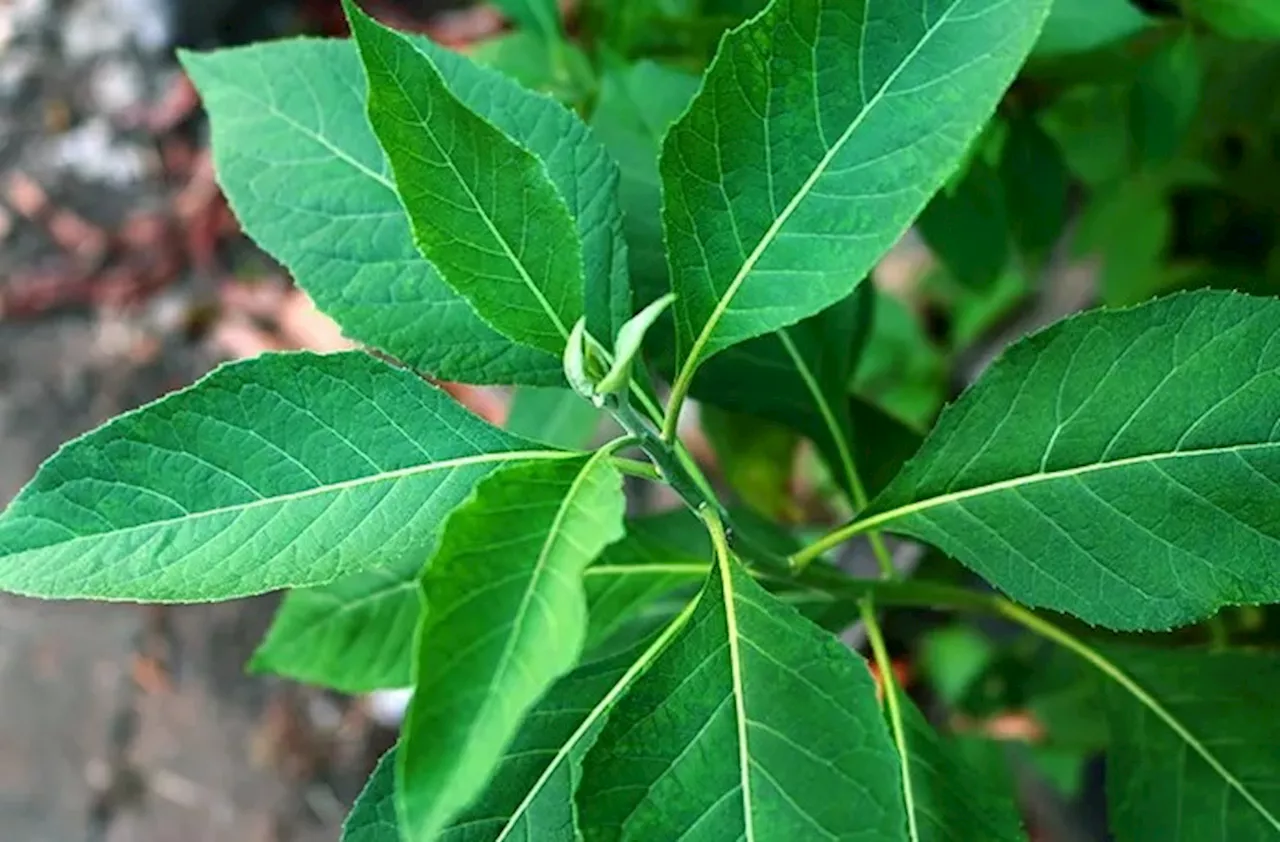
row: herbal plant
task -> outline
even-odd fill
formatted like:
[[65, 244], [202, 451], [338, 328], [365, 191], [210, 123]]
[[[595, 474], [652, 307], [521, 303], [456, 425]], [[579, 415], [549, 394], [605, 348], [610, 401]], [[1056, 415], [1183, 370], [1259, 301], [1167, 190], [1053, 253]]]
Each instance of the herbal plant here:
[[[1108, 739], [1110, 816], [1117, 840], [1246, 840], [1280, 836], [1280, 732], [1264, 710], [1280, 682], [1280, 662], [1250, 650], [1141, 646], [1117, 633], [1165, 631], [1202, 621], [1227, 606], [1280, 601], [1274, 558], [1280, 548], [1280, 301], [1208, 289], [1075, 316], [1012, 344], [915, 444], [911, 430], [851, 395], [875, 302], [865, 276], [914, 221], [959, 279], [980, 279], [1006, 262], [967, 248], [990, 119], [1050, 15], [1050, 0], [777, 0], [726, 35], [696, 91], [671, 69], [643, 63], [601, 85], [590, 129], [571, 110], [425, 40], [387, 30], [347, 3], [352, 41], [294, 40], [182, 57], [210, 109], [219, 176], [245, 228], [351, 336], [379, 353], [273, 354], [234, 364], [64, 446], [0, 517], [0, 588], [32, 597], [192, 603], [290, 589], [254, 666], [351, 692], [414, 686], [400, 742], [375, 772], [343, 832], [347, 842], [504, 839], [1025, 839], [1013, 798], [962, 742], [936, 731], [897, 681], [881, 624], [885, 609], [912, 607], [994, 616], [1033, 632], [1095, 672]], [[724, 502], [681, 439], [681, 410], [689, 399], [782, 424], [812, 440], [853, 518], [807, 543]], [[509, 429], [496, 429], [455, 403], [424, 378], [522, 387]], [[898, 572], [885, 533], [932, 545], [995, 587]], [[623, 480], [668, 485], [684, 508], [657, 516], [628, 518]], [[507, 3], [562, 57], [569, 54], [550, 2]], [[855, 579], [833, 563], [836, 548], [866, 537], [883, 575]], [[643, 87], [685, 92], [688, 109], [627, 110]], [[1044, 250], [1056, 232], [1027, 215], [1014, 225], [1021, 244]], [[865, 627], [873, 670], [834, 634], [856, 618]], [[585, 443], [597, 412], [608, 414], [620, 435], [595, 450]], [[660, 157], [645, 146], [645, 133], [663, 136]], [[1011, 132], [1009, 149], [1038, 140]]]

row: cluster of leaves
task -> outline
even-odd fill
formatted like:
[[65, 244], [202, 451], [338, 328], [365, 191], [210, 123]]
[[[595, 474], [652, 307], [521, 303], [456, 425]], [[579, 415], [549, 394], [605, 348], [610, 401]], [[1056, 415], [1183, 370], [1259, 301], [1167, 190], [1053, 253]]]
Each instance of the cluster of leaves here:
[[[446, 839], [1025, 839], [1018, 812], [989, 756], [935, 730], [894, 677], [878, 609], [911, 605], [992, 614], [1066, 653], [1095, 715], [1086, 742], [1107, 752], [1111, 827], [1122, 842], [1265, 839], [1280, 835], [1280, 731], [1262, 712], [1280, 685], [1280, 660], [1256, 649], [1187, 647], [1178, 635], [1136, 640], [1137, 633], [1190, 627], [1231, 606], [1280, 602], [1280, 344], [1280, 301], [1226, 290], [1189, 290], [1125, 309], [1087, 311], [1014, 343], [940, 415], [948, 369], [1023, 298], [1060, 242], [1073, 195], [1086, 197], [1079, 241], [1104, 257], [1103, 300], [1123, 304], [1198, 282], [1186, 266], [1218, 268], [1240, 214], [1270, 200], [1247, 155], [1211, 162], [1233, 120], [1197, 96], [1234, 72], [1224, 39], [1280, 29], [1267, 0], [1188, 0], [1183, 16], [1151, 17], [1118, 0], [809, 0], [586, 3], [583, 42], [571, 45], [551, 2], [508, 0], [523, 29], [467, 59], [379, 25], [348, 2], [351, 41], [295, 40], [183, 57], [211, 113], [218, 175], [244, 227], [350, 335], [380, 353], [274, 354], [235, 364], [64, 446], [0, 517], [0, 589], [37, 597], [193, 603], [289, 590], [254, 666], [350, 692], [414, 687], [400, 743], [379, 765], [343, 831], [346, 842]], [[852, 518], [805, 545], [783, 527], [798, 515], [753, 479], [760, 465], [785, 479], [795, 437], [809, 440]], [[925, 335], [911, 311], [863, 280], [913, 223], [941, 264], [923, 291], [946, 315], [943, 337]], [[963, 708], [993, 660], [969, 628], [931, 635], [923, 659], [943, 699]], [[681, 408], [697, 398], [733, 482], [757, 513], [728, 509], [681, 441]], [[423, 377], [519, 388], [506, 430], [473, 416]], [[657, 516], [628, 517], [623, 477], [668, 485], [685, 507]], [[830, 552], [855, 537], [868, 537], [884, 576], [854, 579], [829, 561]], [[902, 579], [885, 547], [887, 531], [940, 551], [919, 577]], [[1213, 202], [1180, 199], [1187, 190], [1217, 190], [1225, 218], [1217, 235], [1195, 222]], [[834, 634], [860, 619], [878, 675]], [[944, 553], [1004, 595], [946, 580]], [[1265, 284], [1271, 251], [1244, 267]], [[602, 418], [621, 435], [593, 449]], [[1051, 719], [1052, 689], [1035, 697]]]

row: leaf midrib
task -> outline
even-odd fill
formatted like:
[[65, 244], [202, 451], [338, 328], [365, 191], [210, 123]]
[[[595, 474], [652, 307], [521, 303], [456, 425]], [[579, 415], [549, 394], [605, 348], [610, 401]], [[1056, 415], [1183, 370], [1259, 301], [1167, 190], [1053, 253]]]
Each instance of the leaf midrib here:
[[694, 597], [655, 639], [591, 710], [576, 730], [567, 738], [530, 789], [528, 794], [514, 810], [493, 842], [504, 842], [541, 791], [551, 779], [554, 773], [593, 726], [611, 707], [642, 671], [646, 669], [665, 649], [672, 637], [684, 627], [699, 602], [699, 597]]
[[1229, 789], [1233, 790], [1276, 830], [1280, 832], [1280, 821], [1226, 765], [1171, 711], [1166, 707], [1136, 679], [1100, 651], [1014, 603], [998, 602], [1004, 615], [1022, 624], [1080, 656], [1117, 684], [1148, 710], [1201, 758], [1223, 781]]
[[[172, 525], [183, 525], [222, 515], [242, 512], [268, 506], [283, 505], [323, 494], [343, 491], [375, 483], [394, 481], [419, 474], [496, 462], [572, 458], [581, 455], [573, 452], [548, 450], [532, 450], [482, 454], [445, 460], [376, 474], [289, 493], [207, 510], [177, 517], [152, 521], [118, 529], [77, 536], [67, 540], [5, 554], [1, 557], [46, 550], [52, 547], [66, 547], [85, 541], [103, 540], [150, 529], [159, 529]], [[9, 513], [14, 518], [25, 516], [22, 510]]]
[[839, 424], [832, 407], [812, 371], [789, 335], [788, 329], [784, 328], [778, 331], [778, 337], [806, 388], [813, 398], [816, 407], [836, 448], [840, 461], [840, 466], [849, 485], [854, 505], [859, 509], [865, 508], [867, 503], [866, 494], [850, 450], [844, 428]]
[[856, 522], [859, 534], [908, 516], [975, 497], [1062, 479], [1068, 479], [1107, 471], [1182, 459], [1246, 453], [1280, 447], [1280, 441], [1254, 443], [1141, 455], [1047, 472], [1038, 472], [939, 495], [896, 507]]
[[[607, 460], [611, 452], [610, 446], [597, 451], [583, 464], [560, 503], [539, 553], [518, 607], [510, 624], [506, 644], [490, 679], [483, 706], [471, 720], [467, 729], [466, 745], [473, 745], [478, 736], [477, 730], [481, 724], [489, 721], [491, 708], [501, 700], [500, 685], [505, 680], [516, 652], [516, 643], [525, 636], [522, 627], [534, 594], [545, 571], [552, 547], [558, 543], [566, 514], [577, 502], [576, 498], [581, 491], [584, 481], [602, 460]], [[581, 633], [584, 640], [586, 631], [584, 626]], [[574, 660], [578, 657], [580, 653], [574, 653]], [[579, 639], [578, 648], [583, 643]]]
[[739, 776], [741, 791], [745, 842], [755, 842], [754, 823], [752, 810], [751, 771], [750, 750], [748, 740], [748, 722], [746, 707], [738, 624], [727, 548], [717, 541], [715, 546], [716, 560], [720, 575], [730, 661], [732, 686], [731, 691], [734, 698], [738, 751]]
[[[888, 90], [937, 32], [948, 22], [952, 12], [960, 3], [956, 0], [926, 32], [908, 54], [886, 78], [871, 98], [867, 101], [849, 126], [831, 146], [779, 215], [770, 225], [744, 262], [719, 300], [695, 341], [684, 364], [685, 369], [697, 368], [699, 358], [741, 286], [791, 217], [867, 117], [880, 103]], [[865, 49], [859, 52], [860, 63]]]
[[[505, 677], [515, 652], [516, 643], [522, 635], [522, 626], [540, 582], [546, 571], [552, 548], [560, 543], [562, 529], [567, 513], [578, 504], [577, 497], [581, 492], [585, 478], [589, 476], [600, 461], [608, 458], [609, 450], [605, 448], [598, 451], [589, 458], [578, 472], [560, 503], [540, 550], [526, 587], [511, 623], [512, 630], [490, 682], [486, 698], [494, 699], [500, 680]], [[477, 721], [483, 717], [476, 717], [472, 725]]]
[[[1273, 814], [1233, 772], [1176, 716], [1143, 689], [1141, 694], [1133, 694], [1173, 731], [1186, 745], [1190, 746], [1213, 771], [1218, 774], [1229, 788], [1235, 791], [1276, 831], [1280, 831], [1280, 818]], [[1134, 691], [1122, 683], [1131, 693]]]

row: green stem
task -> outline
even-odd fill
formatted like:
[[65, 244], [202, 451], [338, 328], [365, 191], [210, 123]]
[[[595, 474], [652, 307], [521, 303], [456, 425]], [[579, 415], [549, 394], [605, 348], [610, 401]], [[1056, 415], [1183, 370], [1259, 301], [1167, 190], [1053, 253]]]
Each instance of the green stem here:
[[882, 523], [892, 519], [886, 516], [895, 513], [889, 512], [884, 515], [872, 517], [865, 520], [855, 520], [829, 533], [803, 548], [791, 556], [791, 564], [797, 569], [802, 569], [815, 559], [856, 536], [865, 533], [875, 533], [875, 528]]
[[[892, 555], [885, 544], [882, 534], [878, 531], [868, 531], [868, 539], [880, 568], [882, 578], [893, 579], [898, 577], [898, 571], [894, 565]], [[857, 511], [863, 511], [869, 502], [867, 494], [854, 460], [850, 452], [846, 467], [853, 495], [853, 501]], [[801, 570], [810, 563], [815, 556], [801, 560], [798, 553], [791, 561]]]
[[[784, 349], [791, 358], [797, 373], [810, 393], [836, 448], [842, 469], [849, 487], [855, 512], [864, 510], [868, 503], [868, 495], [847, 440], [844, 428], [839, 422], [819, 383], [786, 329], [778, 330], [777, 335]], [[879, 533], [871, 532], [868, 537], [882, 576], [888, 580], [898, 575], [892, 557]], [[801, 560], [794, 558], [790, 561], [797, 570], [803, 570], [812, 559]]]
[[661, 481], [662, 476], [652, 463], [639, 460], [620, 457], [613, 457], [612, 464], [623, 474], [652, 481]]
[[[695, 484], [701, 489], [705, 497], [714, 498], [715, 494], [711, 485], [684, 444], [677, 439], [669, 445], [674, 449], [676, 457]], [[653, 398], [644, 390], [643, 386], [633, 379], [630, 390], [631, 394], [637, 398], [651, 421], [660, 427], [663, 422], [663, 410]]]
[[[681, 458], [681, 451], [663, 441], [649, 425], [624, 398], [611, 398], [604, 404], [625, 432], [636, 441], [649, 457], [661, 477], [691, 510], [700, 514], [706, 509], [713, 509], [722, 523], [732, 524], [728, 514], [696, 468], [692, 471], [686, 466], [692, 462], [691, 457]], [[752, 540], [740, 531], [734, 531], [734, 544], [743, 556], [771, 568], [790, 570], [787, 559]]]
[[661, 431], [662, 440], [669, 443], [673, 443], [678, 440], [678, 431], [681, 409], [691, 387], [693, 375], [697, 367], [694, 360], [692, 356], [680, 370], [674, 383], [669, 397]]
[[685, 469], [671, 448], [657, 436], [642, 417], [624, 400], [607, 401], [606, 406], [617, 422], [629, 436], [633, 437], [652, 461], [658, 472], [684, 502], [695, 511], [699, 511], [704, 505], [714, 502], [714, 498], [708, 498]]
[[[721, 515], [712, 507], [704, 507], [698, 513], [706, 526], [712, 542], [714, 556], [718, 565], [722, 565], [727, 562], [730, 554], [726, 529]], [[726, 570], [721, 572], [727, 574]]]
[[909, 839], [918, 841], [919, 837], [911, 776], [910, 757], [907, 744], [901, 701], [899, 697], [892, 662], [888, 654], [881, 629], [875, 613], [873, 597], [869, 595], [859, 602], [860, 613], [881, 679], [895, 745], [900, 756], [901, 780], [907, 815]]
[[[910, 607], [937, 608], [995, 614], [1000, 613], [994, 597], [985, 593], [944, 584], [917, 580], [855, 579], [835, 570], [815, 568], [806, 571], [797, 578], [778, 579], [811, 588], [829, 595], [835, 599], [858, 602], [872, 595], [877, 604]], [[773, 578], [767, 573], [752, 571], [759, 578]]]

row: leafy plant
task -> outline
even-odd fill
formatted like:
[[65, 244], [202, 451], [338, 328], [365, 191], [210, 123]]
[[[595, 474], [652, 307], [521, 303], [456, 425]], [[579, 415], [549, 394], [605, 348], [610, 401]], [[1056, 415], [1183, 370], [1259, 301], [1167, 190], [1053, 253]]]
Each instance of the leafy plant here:
[[[805, 839], [1014, 840], [1027, 838], [999, 756], [945, 728], [900, 677], [883, 621], [888, 608], [930, 608], [989, 618], [1021, 632], [1008, 650], [967, 624], [925, 633], [920, 661], [943, 707], [971, 718], [1022, 706], [1054, 734], [1032, 757], [1042, 770], [1106, 750], [1112, 827], [1121, 841], [1265, 839], [1280, 836], [1279, 733], [1264, 711], [1280, 680], [1280, 661], [1261, 649], [1224, 646], [1258, 625], [1231, 607], [1280, 602], [1280, 343], [1280, 301], [1237, 292], [1170, 280], [1170, 239], [1184, 221], [1171, 197], [1208, 182], [1230, 197], [1248, 196], [1247, 155], [1215, 169], [1204, 149], [1229, 121], [1202, 109], [1204, 44], [1269, 16], [1262, 2], [1187, 2], [1186, 17], [1162, 22], [1118, 0], [1096, 15], [1074, 0], [775, 0], [771, 3], [587, 4], [578, 46], [549, 1], [503, 3], [552, 67], [546, 75], [491, 48], [486, 69], [420, 38], [388, 30], [347, 2], [352, 41], [293, 40], [182, 57], [211, 113], [217, 171], [243, 226], [349, 334], [379, 353], [275, 354], [231, 365], [64, 446], [0, 516], [0, 588], [36, 597], [193, 603], [289, 590], [252, 666], [351, 692], [414, 687], [399, 745], [380, 762], [345, 827], [343, 840]], [[1056, 251], [1083, 190], [1083, 247], [1104, 256], [1103, 299], [1137, 306], [1082, 312], [1014, 342], [945, 410], [949, 374], [1027, 298]], [[868, 275], [914, 222], [938, 263], [914, 293], [946, 316], [941, 331]], [[423, 377], [519, 387], [506, 431], [474, 417]], [[694, 456], [681, 426], [690, 397], [701, 402], [737, 507]], [[683, 17], [732, 25], [697, 84], [703, 46], [664, 38], [652, 22]], [[624, 480], [666, 486], [682, 505], [666, 513], [628, 516]], [[788, 494], [796, 463], [826, 511], [848, 510], [848, 521], [824, 532]], [[887, 533], [936, 548], [912, 576], [895, 563]], [[865, 537], [881, 575], [846, 574], [838, 549]], [[869, 661], [835, 635], [856, 621], [867, 641]], [[810, 441], [820, 469], [792, 459], [799, 438]], [[1072, 68], [1083, 53], [1107, 68], [1081, 79]], [[1175, 244], [1199, 260], [1221, 244]], [[1097, 53], [1141, 41], [1141, 55]]]

